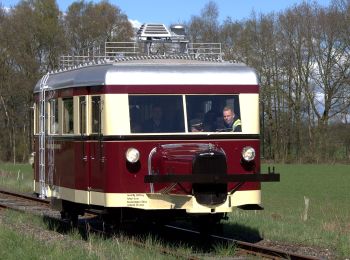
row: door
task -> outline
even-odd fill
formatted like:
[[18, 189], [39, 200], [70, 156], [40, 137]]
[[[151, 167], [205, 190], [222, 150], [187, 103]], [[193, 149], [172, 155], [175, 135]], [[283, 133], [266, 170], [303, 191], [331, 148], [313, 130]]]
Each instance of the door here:
[[90, 140], [91, 138], [90, 147], [90, 157], [91, 161], [90, 174], [91, 178], [90, 179], [90, 187], [92, 191], [101, 192], [105, 190], [105, 175], [103, 174], [104, 168], [104, 147], [102, 137], [103, 139], [102, 130], [102, 125], [101, 127], [102, 122], [101, 117], [102, 119], [102, 102], [100, 96], [91, 96], [91, 102], [90, 125], [91, 133]]
[[80, 190], [85, 191], [86, 197], [88, 199], [88, 192], [91, 186], [90, 182], [91, 178], [91, 169], [90, 171], [91, 166], [90, 146], [87, 134], [87, 96], [80, 96], [79, 99], [78, 114], [79, 112], [79, 128], [80, 140], [76, 143], [75, 147], [76, 151], [76, 170], [75, 168], [76, 178], [75, 182], [76, 184], [76, 189]]

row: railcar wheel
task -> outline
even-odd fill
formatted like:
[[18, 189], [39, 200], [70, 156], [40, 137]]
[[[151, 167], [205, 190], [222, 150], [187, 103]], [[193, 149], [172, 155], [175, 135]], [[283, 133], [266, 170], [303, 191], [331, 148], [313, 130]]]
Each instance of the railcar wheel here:
[[74, 212], [61, 211], [60, 213], [61, 215], [61, 219], [68, 222], [70, 225], [70, 226], [74, 227], [77, 226], [78, 222], [78, 214], [77, 214]]
[[62, 221], [63, 220], [68, 221], [71, 226], [74, 227], [78, 225], [78, 218], [79, 214], [83, 214], [83, 212], [81, 209], [78, 204], [72, 202], [66, 201], [62, 201], [62, 211], [60, 212]]
[[100, 215], [104, 226], [104, 228], [109, 228], [113, 230], [115, 230], [119, 229], [122, 223], [122, 209], [117, 208], [111, 209], [112, 208], [108, 209]]
[[215, 231], [219, 231], [223, 228], [222, 227], [221, 219], [225, 218], [223, 213], [219, 213], [217, 214], [210, 214], [198, 215], [192, 218], [192, 222], [195, 228], [199, 229], [202, 232], [206, 232], [204, 233]]

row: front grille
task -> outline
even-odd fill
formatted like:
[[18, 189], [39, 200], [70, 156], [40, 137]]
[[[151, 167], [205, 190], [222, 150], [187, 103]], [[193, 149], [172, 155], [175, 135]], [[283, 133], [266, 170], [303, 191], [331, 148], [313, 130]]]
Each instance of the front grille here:
[[[201, 152], [196, 155], [193, 162], [192, 174], [204, 174], [223, 175], [227, 175], [227, 168], [226, 157], [223, 152], [209, 150], [205, 152]], [[221, 204], [225, 202], [227, 197], [227, 184], [202, 184], [194, 183], [192, 186], [193, 193], [198, 203], [205, 205], [216, 205]]]

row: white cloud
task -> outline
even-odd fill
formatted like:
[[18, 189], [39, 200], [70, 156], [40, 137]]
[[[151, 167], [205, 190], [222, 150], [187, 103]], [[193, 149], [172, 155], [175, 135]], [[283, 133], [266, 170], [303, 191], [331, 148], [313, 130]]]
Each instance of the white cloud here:
[[143, 23], [139, 22], [141, 21], [129, 19], [129, 21], [132, 25], [134, 29], [135, 28], [139, 29], [140, 27]]
[[6, 12], [4, 13], [9, 13], [11, 9], [10, 7], [2, 7], [1, 9], [2, 9]]

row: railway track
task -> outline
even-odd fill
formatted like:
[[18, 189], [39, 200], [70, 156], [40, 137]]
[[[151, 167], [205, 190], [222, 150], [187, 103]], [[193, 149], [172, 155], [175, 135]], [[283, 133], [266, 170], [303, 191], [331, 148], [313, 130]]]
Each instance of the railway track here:
[[[319, 259], [314, 257], [301, 255], [272, 248], [262, 246], [251, 243], [240, 241], [230, 238], [214, 234], [207, 233], [203, 234], [202, 232], [195, 230], [172, 225], [164, 225], [163, 229], [167, 229], [168, 231], [181, 233], [178, 237], [184, 237], [193, 236], [192, 239], [203, 240], [203, 236], [207, 241], [209, 238], [212, 243], [233, 244], [238, 250], [236, 251], [237, 255], [242, 256], [253, 255], [260, 258], [267, 259], [287, 259], [314, 260]], [[54, 219], [56, 221], [60, 221], [60, 213], [49, 208], [49, 200], [43, 200], [35, 197], [20, 193], [16, 193], [0, 189], [0, 208], [7, 208], [20, 211], [29, 212], [33, 214], [40, 215]], [[162, 254], [175, 256], [180, 258], [195, 259], [202, 259], [195, 256], [191, 257], [180, 255], [167, 249], [158, 249]], [[89, 225], [90, 231], [96, 232], [108, 236], [105, 230], [98, 227], [94, 227], [94, 225]], [[134, 241], [132, 242], [137, 246], [143, 247], [142, 242]], [[93, 213], [89, 212], [85, 218], [88, 219], [93, 217]], [[82, 225], [86, 227], [86, 219], [85, 222], [83, 217], [79, 220], [85, 223]]]
[[[254, 244], [252, 243], [241, 241], [227, 237], [222, 236], [214, 234], [206, 234], [213, 242], [220, 243], [229, 244], [233, 244], [239, 249], [238, 252], [239, 255], [253, 255], [263, 259], [280, 259], [303, 260], [315, 260], [320, 259], [315, 257], [302, 255], [294, 253], [272, 248]], [[164, 225], [168, 228], [183, 232], [188, 234], [193, 233], [191, 234], [202, 235], [200, 231], [180, 227], [171, 225]]]
[[0, 205], [2, 208], [6, 208], [19, 211], [29, 212], [34, 214], [41, 215], [57, 216], [57, 212], [50, 209], [49, 204], [49, 200], [43, 200], [31, 195], [20, 193], [15, 193], [4, 189], [0, 189]]

